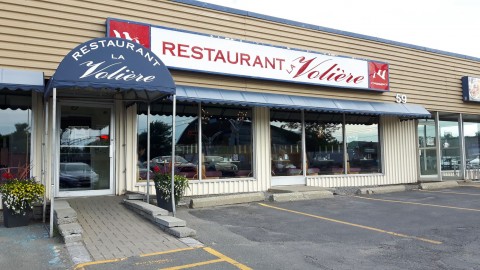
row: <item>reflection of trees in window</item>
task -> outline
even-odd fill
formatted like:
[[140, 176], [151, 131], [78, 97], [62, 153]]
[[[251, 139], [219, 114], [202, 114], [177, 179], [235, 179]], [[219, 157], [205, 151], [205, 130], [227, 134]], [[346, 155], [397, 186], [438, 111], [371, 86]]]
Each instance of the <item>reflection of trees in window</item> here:
[[[171, 143], [172, 130], [171, 125], [160, 121], [155, 121], [150, 123], [150, 155], [152, 158], [157, 156], [170, 155], [172, 146]], [[147, 145], [147, 130], [138, 135], [138, 141], [139, 151], [142, 149], [146, 149]], [[146, 161], [146, 153], [142, 156], [139, 155], [139, 159], [142, 161]]]
[[19, 123], [15, 124], [15, 131], [9, 134], [1, 135], [2, 142], [1, 155], [1, 167], [26, 167], [29, 163], [30, 136], [30, 128], [28, 123]]

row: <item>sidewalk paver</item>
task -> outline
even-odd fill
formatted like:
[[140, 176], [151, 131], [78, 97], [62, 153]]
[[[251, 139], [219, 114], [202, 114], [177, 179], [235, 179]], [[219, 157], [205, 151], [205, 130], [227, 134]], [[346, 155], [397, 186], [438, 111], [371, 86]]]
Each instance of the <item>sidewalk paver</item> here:
[[83, 239], [87, 249], [95, 261], [135, 256], [142, 254], [164, 251], [186, 247], [188, 246], [176, 238], [166, 233], [146, 219], [126, 208], [122, 203], [124, 196], [97, 196], [99, 197], [78, 198], [68, 199], [69, 204], [77, 213], [78, 221], [84, 230]]

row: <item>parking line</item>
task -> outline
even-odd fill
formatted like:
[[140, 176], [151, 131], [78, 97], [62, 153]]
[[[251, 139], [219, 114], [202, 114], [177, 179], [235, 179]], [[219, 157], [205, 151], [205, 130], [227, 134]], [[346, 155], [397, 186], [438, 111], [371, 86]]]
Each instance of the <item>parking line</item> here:
[[387, 234], [399, 237], [407, 238], [421, 241], [433, 244], [438, 244], [436, 245], [442, 244], [442, 242], [434, 240], [419, 237], [406, 235], [404, 234], [392, 232], [376, 228], [358, 224], [356, 224], [344, 221], [329, 218], [297, 211], [292, 210], [273, 206], [261, 203], [259, 203], [259, 205], [270, 208], [275, 209], [282, 211], [293, 213], [301, 215], [333, 222], [351, 226], [364, 229], [373, 231]]
[[198, 249], [194, 247], [189, 247], [187, 248], [183, 248], [171, 250], [159, 252], [150, 253], [146, 254], [142, 254], [138, 256], [140, 257], [143, 257], [159, 255], [172, 253], [191, 250]]
[[238, 268], [242, 270], [252, 270], [252, 269], [236, 261], [231, 258], [226, 256], [219, 252], [211, 248], [207, 247], [206, 246], [203, 250], [218, 258], [219, 259], [208, 260], [210, 261], [205, 261], [189, 264], [171, 267], [165, 268], [160, 268], [163, 270], [175, 270], [191, 268], [221, 262], [225, 262], [229, 263]]
[[476, 196], [480, 196], [480, 194], [465, 193], [459, 192], [440, 191], [423, 190], [419, 190], [417, 191], [432, 193], [441, 193], [452, 194], [463, 195]]
[[126, 257], [124, 258], [119, 258], [104, 260], [100, 261], [96, 261], [83, 263], [77, 264], [74, 268], [74, 270], [82, 270], [87, 266], [101, 264], [117, 262], [123, 261], [127, 259]]
[[213, 259], [215, 260], [203, 261], [201, 262], [184, 265], [171, 267], [167, 268], [160, 268], [163, 270], [175, 270], [191, 268], [201, 266], [216, 263], [225, 261], [222, 259]]
[[242, 270], [250, 270], [252, 269], [234, 260], [211, 248], [207, 247], [204, 248], [204, 250], [213, 255], [233, 265]]
[[368, 200], [380, 201], [397, 203], [408, 204], [426, 206], [435, 207], [451, 209], [460, 210], [471, 211], [480, 212], [480, 209], [466, 208], [449, 206], [430, 204], [418, 203], [414, 202], [400, 201], [396, 200], [380, 199], [370, 198], [358, 196], [354, 196], [352, 197]]

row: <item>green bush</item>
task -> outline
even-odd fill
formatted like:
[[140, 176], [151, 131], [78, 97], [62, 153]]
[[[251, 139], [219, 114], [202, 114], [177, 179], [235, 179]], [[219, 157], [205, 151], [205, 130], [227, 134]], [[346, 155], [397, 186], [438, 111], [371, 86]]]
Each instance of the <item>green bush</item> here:
[[[154, 177], [153, 179], [155, 184], [155, 188], [159, 191], [164, 195], [164, 199], [168, 201], [171, 197], [171, 174], [159, 173], [154, 173]], [[186, 189], [189, 188], [188, 180], [185, 176], [179, 175], [175, 175], [174, 179], [175, 199], [177, 203], [183, 196]]]

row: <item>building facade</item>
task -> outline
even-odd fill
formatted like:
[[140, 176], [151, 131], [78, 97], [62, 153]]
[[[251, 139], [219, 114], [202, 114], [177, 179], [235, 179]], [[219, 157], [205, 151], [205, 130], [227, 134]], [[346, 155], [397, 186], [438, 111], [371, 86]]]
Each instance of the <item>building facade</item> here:
[[[477, 178], [480, 165], [480, 94], [479, 89], [480, 59], [372, 37], [310, 25], [189, 0], [127, 2], [65, 1], [60, 5], [54, 1], [2, 1], [0, 65], [2, 76], [0, 123], [3, 145], [1, 155], [2, 174], [26, 172], [46, 184], [49, 196], [59, 197], [122, 194], [128, 191], [146, 192], [146, 175], [154, 166], [167, 171], [172, 162], [172, 140], [175, 145], [175, 172], [190, 178], [189, 196], [264, 191], [275, 185], [302, 185], [327, 187], [384, 185]], [[131, 43], [111, 43], [142, 56], [156, 68], [154, 61], [158, 57], [168, 69], [175, 85], [174, 92], [145, 87], [127, 86], [130, 81], [149, 83], [148, 68], [141, 74], [125, 67], [109, 70], [128, 58], [122, 53], [107, 53], [113, 64], [90, 61], [87, 57], [109, 45], [102, 42], [102, 37], [123, 38]], [[82, 82], [82, 78], [109, 79], [116, 82], [92, 86]], [[61, 81], [61, 74], [73, 73], [79, 69], [78, 81]], [[43, 76], [46, 85], [33, 87], [30, 79]], [[80, 64], [75, 68], [63, 68], [61, 63], [69, 59]], [[151, 92], [158, 90], [164, 95], [152, 98]], [[148, 49], [137, 49], [138, 43]]]

